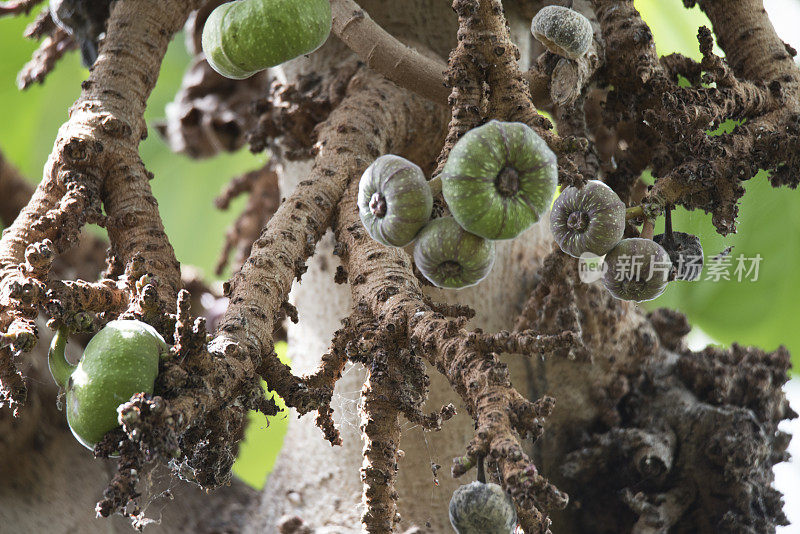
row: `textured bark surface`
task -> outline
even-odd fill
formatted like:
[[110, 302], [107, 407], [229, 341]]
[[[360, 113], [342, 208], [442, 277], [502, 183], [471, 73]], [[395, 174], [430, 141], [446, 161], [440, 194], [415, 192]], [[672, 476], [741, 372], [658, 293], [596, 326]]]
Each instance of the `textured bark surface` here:
[[[91, 452], [76, 441], [66, 424], [65, 413], [57, 407], [63, 405], [63, 391], [57, 404], [59, 392], [47, 369], [46, 338], [36, 349], [37, 357], [25, 371], [31, 379], [28, 402], [23, 410], [23, 417], [14, 419], [8, 411], [0, 411], [0, 522], [9, 532], [50, 532], [57, 534], [80, 532], [104, 534], [112, 532], [132, 532], [129, 521], [119, 515], [109, 520], [96, 518], [94, 506], [114, 469], [115, 462], [95, 459]], [[148, 516], [158, 522], [147, 526], [147, 532], [160, 533], [182, 532], [215, 533], [239, 533], [246, 522], [249, 507], [257, 498], [257, 493], [239, 481], [210, 495], [196, 487], [173, 479], [163, 469], [151, 475], [145, 475], [141, 488], [148, 498]], [[68, 354], [77, 353], [81, 347], [70, 345]]]
[[[405, 156], [433, 176], [461, 134], [491, 118], [526, 122], [558, 153], [560, 183], [580, 185], [589, 177], [603, 177], [641, 215], [628, 220], [628, 235], [646, 234], [656, 216], [674, 204], [708, 210], [720, 233], [733, 232], [741, 183], [759, 168], [771, 169], [773, 185], [797, 186], [797, 98], [800, 74], [757, 1], [699, 1], [715, 28], [699, 31], [701, 63], [677, 55], [657, 58], [652, 35], [629, 0], [576, 0], [572, 6], [588, 16], [596, 32], [590, 54], [572, 63], [542, 49], [529, 37], [529, 18], [545, 2], [484, 0], [334, 1], [333, 37], [319, 51], [237, 85], [219, 79], [196, 57], [162, 132], [175, 150], [203, 157], [249, 143], [253, 150], [273, 150], [270, 166], [233, 181], [219, 202], [248, 191], [250, 203], [228, 235], [226, 254], [235, 247], [241, 267], [225, 286], [228, 306], [211, 318], [213, 336], [186, 291], [137, 150], [146, 128], [142, 115], [169, 40], [200, 2], [128, 0], [114, 4], [98, 60], [58, 138], [39, 187], [26, 204], [17, 174], [0, 159], [0, 191], [14, 191], [0, 202], [5, 223], [21, 212], [0, 241], [0, 407], [0, 520], [21, 532], [40, 530], [45, 517], [56, 531], [116, 529], [123, 521], [89, 521], [93, 501], [104, 517], [118, 511], [137, 528], [160, 515], [159, 480], [176, 494], [155, 531], [322, 533], [448, 532], [447, 502], [457, 485], [473, 480], [477, 464], [514, 499], [521, 525], [528, 534], [555, 532], [770, 532], [785, 520], [770, 468], [784, 459], [789, 437], [776, 430], [780, 420], [795, 416], [781, 392], [790, 360], [784, 348], [771, 353], [740, 346], [691, 353], [682, 343], [689, 326], [680, 314], [663, 310], [648, 314], [579, 279], [576, 263], [553, 246], [546, 215], [518, 239], [497, 243], [497, 260], [489, 277], [476, 287], [454, 292], [434, 289], [414, 269], [408, 251], [384, 247], [364, 233], [355, 203], [359, 176], [375, 158], [387, 152]], [[40, 315], [90, 332], [112, 317], [137, 317], [154, 325], [172, 345], [152, 395], [138, 394], [120, 407], [123, 429], [109, 433], [95, 453], [122, 452], [117, 464], [92, 459], [67, 434], [45, 371]], [[178, 477], [210, 490], [227, 485], [249, 408], [273, 415], [278, 407], [260, 390], [262, 377], [292, 408], [287, 442], [260, 497], [234, 483], [206, 499]], [[43, 14], [27, 33], [47, 37], [28, 70], [47, 74], [71, 42]], [[97, 280], [98, 258], [76, 246], [80, 229], [91, 221], [107, 228], [111, 246], [105, 278]], [[739, 134], [711, 139], [704, 130], [728, 118], [748, 119]], [[285, 318], [293, 320], [288, 327], [291, 368], [279, 361], [273, 347]], [[196, 51], [202, 20], [219, 1], [214, 0], [192, 16], [188, 37]], [[649, 166], [658, 180], [648, 191], [638, 175]], [[729, 62], [711, 54], [715, 34]], [[550, 110], [558, 134], [535, 107]], [[55, 256], [76, 274], [50, 266]], [[31, 7], [4, 3], [10, 13]]]
[[[253, 531], [272, 529], [284, 515], [295, 515], [320, 532], [361, 532], [361, 482], [357, 474], [361, 465], [361, 436], [354, 417], [356, 394], [365, 378], [363, 370], [357, 364], [338, 382], [332, 405], [335, 420], [348, 419], [339, 426], [343, 442], [342, 448], [333, 448], [320, 440], [312, 419], [308, 417], [291, 421], [284, 448], [268, 481]], [[447, 532], [450, 528], [446, 510], [452, 491], [462, 483], [449, 475], [450, 459], [462, 454], [464, 444], [472, 437], [474, 423], [444, 378], [432, 371], [429, 398], [425, 408], [429, 411], [452, 402], [460, 414], [444, 424], [442, 432], [431, 432], [405, 423], [400, 448], [404, 453], [399, 461], [398, 502], [401, 521], [397, 527], [399, 531], [415, 526], [427, 528], [432, 532]], [[429, 289], [429, 294], [437, 300], [470, 305], [481, 311], [470, 325], [479, 326], [490, 332], [501, 330], [513, 323], [522, 306], [526, 289], [531, 285], [540, 260], [549, 250], [549, 233], [543, 224], [536, 226], [515, 242], [498, 244], [498, 257], [490, 277], [477, 288], [455, 292]], [[352, 305], [348, 287], [333, 285], [333, 277], [340, 260], [334, 254], [330, 237], [322, 240], [300, 284], [295, 286], [291, 300], [298, 308], [301, 324], [289, 326], [289, 352], [295, 372], [304, 373], [315, 369], [318, 354], [324, 353], [334, 332]], [[421, 39], [423, 26], [436, 20], [449, 22], [454, 29], [456, 19], [449, 6], [420, 1], [410, 21], [408, 6], [398, 6], [397, 11], [376, 8], [369, 2], [361, 2], [362, 6], [385, 28], [401, 38]], [[307, 164], [293, 164], [283, 170], [281, 187], [288, 191], [306, 175]], [[434, 35], [425, 35], [424, 43], [440, 53], [450, 52], [443, 23]], [[313, 56], [309, 62], [295, 62], [286, 67], [289, 76], [297, 76], [315, 67], [314, 61], [328, 62], [323, 58]], [[512, 375], [523, 376], [524, 366], [517, 356], [517, 362], [510, 362]], [[513, 20], [518, 35], [525, 35], [527, 24]], [[270, 496], [296, 492], [301, 498], [275, 499]], [[341, 48], [332, 48], [327, 54], [332, 58], [341, 53]], [[338, 496], [331, 502], [331, 492]], [[321, 302], [319, 294], [327, 295]], [[438, 464], [438, 472], [431, 471]]]

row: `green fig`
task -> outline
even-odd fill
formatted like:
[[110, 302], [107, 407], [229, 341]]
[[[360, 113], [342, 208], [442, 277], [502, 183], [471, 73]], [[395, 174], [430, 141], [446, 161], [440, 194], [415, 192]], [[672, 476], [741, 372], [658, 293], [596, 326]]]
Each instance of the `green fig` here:
[[540, 136], [525, 124], [501, 122], [493, 120], [464, 134], [451, 150], [441, 175], [443, 196], [455, 220], [468, 232], [493, 240], [514, 238], [537, 221], [549, 207], [556, 189], [558, 174], [556, 156]]
[[358, 198], [359, 213], [363, 224], [373, 239], [387, 246], [403, 247], [410, 243], [422, 228], [430, 219], [433, 203], [432, 193], [423, 173], [417, 165], [401, 157], [393, 155], [385, 155], [378, 158], [366, 170], [360, 180]]
[[220, 5], [214, 9], [206, 21], [202, 35], [202, 47], [208, 62], [219, 74], [232, 79], [244, 79], [264, 69], [278, 65], [301, 55], [311, 53], [323, 44], [330, 34], [332, 22], [330, 0], [237, 0]]
[[66, 389], [66, 412], [68, 424], [73, 434], [80, 443], [92, 450], [107, 432], [119, 426], [117, 408], [121, 404], [127, 402], [133, 394], [142, 392], [152, 393], [159, 366], [159, 359], [167, 353], [168, 348], [164, 340], [152, 326], [136, 320], [118, 320], [110, 322], [90, 340], [78, 364], [73, 366], [64, 358], [68, 332], [64, 327], [58, 331], [51, 345], [49, 355], [49, 365], [52, 376], [58, 385]]
[[495, 248], [492, 242], [465, 231], [451, 216], [432, 220], [419, 233], [414, 250], [414, 261], [420, 272], [432, 283], [438, 287], [459, 289], [477, 284], [486, 277], [491, 270], [495, 257]]

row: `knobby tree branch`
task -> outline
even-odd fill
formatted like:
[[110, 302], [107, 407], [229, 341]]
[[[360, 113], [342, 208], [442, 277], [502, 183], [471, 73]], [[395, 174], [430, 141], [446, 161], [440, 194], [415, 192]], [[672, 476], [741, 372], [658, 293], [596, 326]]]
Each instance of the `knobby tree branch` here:
[[[176, 475], [209, 489], [226, 483], [250, 408], [275, 415], [278, 406], [263, 394], [261, 379], [302, 415], [315, 410], [322, 434], [333, 446], [341, 443], [329, 402], [347, 361], [360, 363], [368, 370], [362, 393], [364, 527], [370, 532], [391, 532], [398, 521], [395, 485], [402, 417], [436, 431], [456, 412], [451, 405], [424, 414], [429, 385], [426, 364], [446, 377], [474, 420], [476, 431], [451, 470], [458, 477], [485, 459], [498, 480], [514, 498], [525, 532], [548, 532], [549, 514], [565, 507], [569, 497], [542, 474], [522, 446], [525, 439], [537, 440], [556, 403], [550, 395], [531, 401], [515, 388], [499, 353], [547, 357], [547, 361], [589, 366], [601, 353], [591, 319], [613, 324], [634, 316], [623, 328], [632, 363], [602, 400], [598, 421], [613, 430], [592, 434], [585, 448], [573, 451], [565, 484], [602, 470], [609, 455], [631, 464], [622, 477], [620, 499], [643, 528], [657, 521], [672, 526], [687, 510], [685, 493], [673, 488], [643, 496], [630, 491], [658, 465], [668, 472], [682, 460], [675, 444], [690, 442], [691, 429], [669, 407], [687, 415], [700, 407], [709, 428], [747, 418], [711, 407], [703, 392], [728, 387], [713, 380], [714, 356], [726, 360], [725, 381], [745, 384], [747, 392], [779, 387], [789, 355], [732, 350], [721, 355], [681, 351], [679, 320], [655, 315], [648, 320], [576, 283], [574, 263], [558, 251], [546, 259], [514, 331], [486, 332], [466, 328], [473, 309], [437, 303], [425, 296], [407, 253], [372, 241], [360, 222], [356, 202], [359, 176], [380, 154], [399, 154], [438, 174], [451, 148], [465, 132], [491, 119], [525, 122], [557, 152], [561, 185], [580, 185], [589, 177], [603, 177], [629, 204], [642, 201], [651, 213], [672, 204], [711, 211], [720, 233], [733, 232], [743, 180], [766, 168], [774, 185], [799, 185], [800, 73], [757, 1], [700, 0], [727, 59], [714, 56], [711, 30], [699, 30], [700, 63], [675, 55], [657, 58], [651, 32], [629, 0], [577, 0], [573, 4], [595, 24], [595, 38], [588, 54], [573, 62], [545, 52], [528, 72], [522, 71], [501, 0], [453, 0], [460, 30], [447, 64], [416, 42], [405, 44], [382, 29], [353, 0], [332, 0], [333, 31], [366, 65], [351, 58], [327, 72], [302, 75], [293, 84], [278, 83], [247, 112], [245, 103], [265, 90], [271, 79], [265, 75], [237, 85], [218, 78], [198, 54], [177, 103], [182, 109], [161, 130], [175, 148], [198, 157], [241, 147], [247, 130], [252, 149], [275, 148], [274, 163], [234, 181], [218, 202], [224, 208], [236, 194], [250, 193], [247, 208], [229, 233], [224, 258], [236, 247], [240, 267], [224, 287], [228, 303], [212, 338], [207, 335], [205, 318], [194, 317], [174, 253], [164, 229], [137, 146], [147, 133], [143, 115], [169, 41], [201, 2], [130, 0], [114, 3], [99, 57], [55, 143], [40, 184], [29, 201], [16, 173], [0, 157], [0, 190], [19, 187], [0, 207], [6, 223], [18, 215], [0, 241], [0, 404], [18, 408], [26, 392], [14, 359], [34, 347], [37, 315], [92, 332], [111, 317], [138, 318], [155, 326], [172, 346], [156, 382], [156, 395], [137, 394], [119, 409], [123, 430], [109, 433], [95, 452], [101, 456], [120, 451], [119, 469], [96, 509], [104, 517], [119, 510], [141, 526], [143, 513], [136, 502], [138, 473], [153, 458], [171, 466]], [[341, 262], [334, 281], [349, 284], [354, 305], [314, 373], [299, 377], [274, 354], [275, 332], [284, 318], [299, 319], [288, 295], [326, 230], [333, 229]], [[110, 241], [107, 270], [98, 282], [67, 278], [50, 267], [74, 245], [87, 222], [106, 227]], [[27, 33], [45, 40], [22, 80], [40, 81], [73, 42], [44, 11]], [[770, 437], [749, 436], [758, 451], [740, 463], [766, 465], [765, 450], [782, 450], [776, 424], [791, 412], [777, 393], [757, 409], [756, 423], [771, 431]], [[276, 180], [285, 160], [314, 158], [309, 176], [281, 202]], [[666, 364], [653, 362], [661, 347], [675, 352], [680, 381], [654, 393], [644, 380]], [[761, 474], [755, 467], [740, 476], [767, 504], [767, 523], [781, 520]], [[652, 401], [623, 424], [617, 405], [630, 392]], [[705, 129], [729, 119], [748, 119], [733, 137], [708, 137]], [[196, 51], [198, 31], [216, 0], [194, 13], [189, 29]], [[760, 369], [759, 383], [736, 373], [737, 361]], [[36, 2], [0, 3], [0, 14], [23, 12]], [[200, 110], [201, 120], [188, 126], [183, 122], [207, 96], [215, 104]], [[649, 166], [658, 180], [648, 193], [638, 177]], [[533, 14], [543, 2], [517, 2], [515, 8]], [[708, 476], [745, 472], [727, 463]], [[552, 110], [560, 135], [536, 107]], [[741, 406], [753, 399], [739, 399], [732, 387], [726, 400]], [[643, 428], [654, 418], [673, 430]], [[584, 507], [608, 500], [602, 494]], [[723, 439], [710, 429], [708, 440]]]
[[[38, 266], [35, 271], [25, 267], [25, 255], [28, 248], [49, 239], [54, 246], [52, 258], [70, 248], [77, 240], [81, 227], [87, 223], [96, 223], [107, 228], [111, 243], [112, 264], [123, 266], [140, 254], [162, 300], [173, 302], [181, 283], [178, 264], [167, 238], [148, 182], [152, 175], [146, 171], [138, 155], [138, 143], [147, 134], [143, 116], [146, 101], [157, 80], [161, 62], [171, 36], [178, 31], [195, 4], [191, 2], [136, 1], [116, 4], [109, 20], [108, 34], [92, 73], [82, 85], [82, 94], [71, 110], [70, 118], [61, 129], [45, 168], [43, 178], [30, 201], [4, 235], [0, 245], [0, 319], [5, 345], [0, 353], [1, 397], [4, 403], [16, 405], [24, 400], [24, 387], [15, 374], [11, 354], [30, 351], [37, 338], [35, 320], [37, 307], [44, 303], [45, 294], [40, 288], [47, 283], [48, 265]], [[32, 292], [27, 287], [39, 288]]]

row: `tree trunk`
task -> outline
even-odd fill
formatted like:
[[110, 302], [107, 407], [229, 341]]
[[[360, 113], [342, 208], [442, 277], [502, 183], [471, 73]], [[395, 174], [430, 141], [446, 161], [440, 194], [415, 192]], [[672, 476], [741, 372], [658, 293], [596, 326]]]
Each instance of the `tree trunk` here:
[[[679, 314], [662, 311], [647, 315], [638, 306], [614, 300], [601, 287], [580, 282], [575, 260], [554, 249], [547, 216], [516, 240], [497, 243], [497, 260], [490, 276], [476, 287], [459, 291], [426, 290], [437, 301], [470, 305], [478, 313], [469, 326], [495, 332], [516, 327], [551, 334], [571, 330], [583, 336], [584, 348], [557, 351], [545, 361], [529, 360], [527, 356], [505, 356], [515, 388], [532, 399], [545, 395], [556, 397], [556, 408], [544, 424], [545, 432], [529, 450], [540, 472], [572, 496], [564, 511], [548, 510], [558, 533], [601, 532], [769, 532], [783, 520], [779, 493], [772, 489], [772, 465], [782, 460], [788, 440], [776, 424], [793, 413], [780, 392], [790, 360], [783, 349], [770, 354], [741, 347], [692, 353], [682, 345], [688, 326]], [[162, 522], [153, 532], [209, 532], [354, 533], [362, 531], [363, 498], [360, 396], [367, 372], [358, 364], [348, 367], [337, 385], [331, 405], [343, 445], [331, 448], [310, 416], [292, 418], [283, 450], [259, 498], [237, 483], [208, 496], [181, 484], [178, 497], [165, 508]], [[115, 530], [122, 522], [96, 522], [89, 513], [110, 473], [105, 464], [95, 460], [68, 435], [43, 368], [30, 370], [32, 386], [23, 429], [14, 428], [15, 439], [0, 456], [0, 524], [14, 532], [36, 532], [46, 528], [59, 532]], [[475, 424], [449, 383], [432, 367], [427, 412], [452, 402], [460, 413], [436, 433], [402, 420], [397, 489], [401, 531], [415, 527], [421, 532], [450, 533], [447, 505], [454, 488], [473, 479], [472, 470], [459, 481], [450, 476], [450, 460], [463, 454], [475, 431]], [[296, 375], [314, 371], [340, 324], [352, 311], [351, 286], [334, 284], [341, 258], [331, 231], [320, 242], [290, 300], [299, 310], [300, 324], [288, 326], [289, 352]], [[388, 31], [425, 52], [445, 58], [456, 43], [457, 18], [448, 2], [443, 0], [362, 1], [360, 5]], [[275, 69], [277, 78], [291, 85], [311, 73], [331, 78], [353, 55], [334, 37], [318, 52]], [[528, 21], [515, 11], [523, 5], [529, 18], [531, 2], [505, 2], [508, 20], [524, 66], [532, 60]], [[309, 161], [281, 161], [281, 189], [286, 196], [312, 171]], [[140, 483], [152, 498], [176, 482], [155, 473], [152, 484]], [[420, 143], [445, 137], [443, 132], [425, 132]], [[434, 155], [417, 164], [431, 170]], [[16, 424], [0, 418], [0, 431]], [[441, 123], [445, 125], [449, 110], [441, 107]], [[151, 499], [150, 518], [160, 501]], [[30, 425], [40, 419], [42, 430]]]
[[[366, 376], [361, 365], [354, 365], [338, 383], [332, 405], [343, 441], [342, 447], [333, 447], [322, 439], [312, 417], [291, 420], [284, 447], [267, 482], [258, 512], [250, 526], [250, 532], [271, 532], [283, 516], [298, 516], [318, 532], [361, 533], [362, 485], [359, 475], [362, 447], [357, 408], [360, 390]], [[434, 411], [449, 403], [456, 404], [459, 415], [447, 422], [441, 432], [429, 432], [404, 421], [400, 447], [404, 452], [398, 472], [399, 509], [402, 529], [414, 526], [428, 528], [429, 533], [450, 531], [447, 505], [454, 489], [467, 480], [455, 480], [449, 473], [451, 460], [462, 454], [474, 431], [474, 423], [445, 379], [436, 370], [430, 370], [431, 382], [427, 411]], [[552, 241], [547, 224], [539, 223], [514, 241], [498, 243], [496, 263], [489, 277], [478, 286], [456, 292], [431, 289], [426, 293], [438, 300], [470, 305], [479, 312], [470, 325], [491, 332], [501, 330], [514, 324], [544, 256], [549, 253]], [[340, 260], [333, 254], [334, 237], [329, 233], [318, 245], [308, 270], [292, 291], [292, 302], [298, 309], [301, 323], [288, 326], [289, 355], [296, 373], [312, 372], [327, 349], [333, 334], [341, 325], [340, 321], [349, 314], [352, 305], [348, 285], [334, 285], [333, 277]], [[360, 2], [361, 6], [388, 31], [402, 40], [425, 46], [445, 59], [453, 45], [458, 22], [448, 2], [419, 0], [412, 2]], [[334, 40], [309, 59], [296, 60], [281, 69], [289, 82], [306, 72], [328, 68], [350, 53]], [[290, 191], [307, 176], [310, 167], [306, 162], [285, 165], [281, 186], [283, 191]], [[529, 25], [518, 16], [509, 19], [521, 49], [523, 66], [529, 61]], [[508, 358], [519, 391], [526, 391], [524, 361]], [[418, 162], [423, 168], [430, 162]]]

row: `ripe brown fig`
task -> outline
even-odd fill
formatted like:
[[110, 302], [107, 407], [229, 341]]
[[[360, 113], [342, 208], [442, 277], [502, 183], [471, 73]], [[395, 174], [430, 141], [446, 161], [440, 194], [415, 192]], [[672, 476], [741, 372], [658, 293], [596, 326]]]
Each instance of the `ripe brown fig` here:
[[650, 239], [636, 238], [631, 238], [623, 240], [605, 256], [606, 271], [603, 278], [603, 284], [614, 297], [621, 300], [628, 300], [640, 302], [655, 299], [663, 293], [667, 286], [672, 263], [666, 251], [659, 245]]
[[554, 203], [551, 213], [551, 230], [560, 248], [571, 256], [578, 257], [587, 252], [599, 256], [604, 255], [620, 242], [623, 236], [625, 225], [625, 205], [611, 188], [598, 180], [590, 180], [580, 189], [571, 186], [564, 189]]

